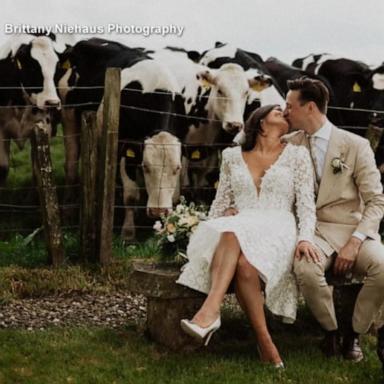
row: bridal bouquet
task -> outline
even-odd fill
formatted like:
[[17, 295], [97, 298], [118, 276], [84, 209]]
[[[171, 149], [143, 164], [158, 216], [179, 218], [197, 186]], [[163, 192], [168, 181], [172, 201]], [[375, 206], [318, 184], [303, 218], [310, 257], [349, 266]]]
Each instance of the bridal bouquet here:
[[199, 222], [207, 218], [207, 208], [203, 205], [196, 206], [193, 202], [188, 204], [183, 196], [180, 197], [180, 202], [173, 211], [166, 216], [161, 216], [160, 220], [155, 222], [153, 227], [164, 258], [168, 260], [173, 258], [174, 260], [179, 262], [184, 259], [186, 259], [186, 250], [190, 236], [194, 231], [196, 229]]

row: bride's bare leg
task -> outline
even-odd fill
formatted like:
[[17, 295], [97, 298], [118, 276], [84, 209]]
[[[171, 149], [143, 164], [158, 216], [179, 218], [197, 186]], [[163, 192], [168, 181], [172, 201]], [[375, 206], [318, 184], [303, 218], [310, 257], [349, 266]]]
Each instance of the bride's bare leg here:
[[235, 274], [240, 254], [240, 247], [237, 239], [234, 233], [230, 232], [224, 232], [216, 249], [211, 265], [211, 288], [205, 301], [200, 309], [195, 315], [192, 321], [202, 327], [207, 327], [220, 315], [220, 307], [229, 286]]
[[281, 362], [281, 358], [268, 330], [264, 310], [264, 298], [262, 293], [261, 284], [258, 271], [247, 261], [243, 254], [241, 254], [238, 261], [235, 278], [235, 292], [241, 306], [246, 313], [256, 334], [257, 341], [260, 349], [261, 361], [277, 363]]

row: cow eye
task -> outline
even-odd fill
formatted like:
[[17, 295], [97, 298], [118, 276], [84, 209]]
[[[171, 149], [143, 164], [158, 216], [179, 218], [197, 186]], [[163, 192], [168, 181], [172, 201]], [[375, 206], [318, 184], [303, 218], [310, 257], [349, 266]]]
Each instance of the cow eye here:
[[218, 89], [217, 93], [219, 94], [217, 95], [223, 96], [224, 94], [222, 90], [220, 89]]

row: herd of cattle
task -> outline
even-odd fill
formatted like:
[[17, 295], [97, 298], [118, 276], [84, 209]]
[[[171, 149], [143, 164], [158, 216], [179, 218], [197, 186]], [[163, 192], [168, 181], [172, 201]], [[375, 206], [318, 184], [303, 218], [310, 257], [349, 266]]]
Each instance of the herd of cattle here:
[[[324, 54], [307, 56], [288, 65], [273, 57], [265, 61], [257, 54], [220, 43], [203, 53], [170, 47], [156, 51], [128, 47], [119, 43], [98, 38], [83, 40], [72, 46], [58, 44], [54, 36], [19, 35], [12, 38], [0, 48], [0, 184], [5, 183], [9, 167], [10, 139], [21, 147], [31, 134], [33, 125], [43, 119], [50, 128], [50, 134], [55, 135], [57, 123], [62, 123], [64, 132], [66, 185], [78, 183], [78, 165], [80, 150], [80, 117], [84, 110], [96, 110], [101, 124], [104, 78], [107, 67], [121, 67], [121, 99], [118, 156], [126, 210], [122, 233], [126, 240], [135, 236], [132, 207], [140, 197], [138, 185], [140, 177], [144, 180], [147, 197], [147, 214], [154, 218], [168, 210], [178, 198], [181, 188], [190, 191], [195, 198], [200, 191], [210, 191], [217, 180], [220, 149], [231, 144], [235, 134], [241, 130], [249, 113], [259, 106], [269, 103], [285, 104], [284, 99], [287, 88], [287, 80], [305, 75], [322, 80], [328, 88], [331, 96], [330, 108], [329, 117], [334, 124], [341, 126], [366, 127], [370, 124], [384, 128], [384, 65], [372, 68], [361, 62]], [[383, 146], [377, 152], [377, 162], [384, 172]]]

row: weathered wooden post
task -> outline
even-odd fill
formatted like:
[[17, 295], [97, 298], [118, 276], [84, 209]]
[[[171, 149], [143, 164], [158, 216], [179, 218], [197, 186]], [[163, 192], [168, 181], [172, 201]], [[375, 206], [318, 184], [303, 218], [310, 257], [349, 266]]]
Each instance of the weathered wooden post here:
[[54, 266], [58, 266], [64, 262], [64, 256], [63, 239], [60, 224], [60, 215], [57, 194], [53, 180], [48, 131], [46, 124], [42, 122], [38, 122], [34, 127], [31, 141], [32, 145], [32, 153], [34, 168], [34, 173], [38, 188], [44, 228], [45, 236], [47, 244], [49, 259]]
[[103, 265], [110, 264], [112, 253], [113, 220], [114, 216], [115, 186], [117, 159], [118, 135], [120, 103], [120, 68], [108, 68], [106, 72], [105, 81], [103, 115], [103, 122], [100, 134], [99, 158], [97, 198], [98, 203], [97, 238], [97, 245], [98, 259]]
[[96, 251], [97, 209], [97, 186], [96, 179], [97, 181], [98, 157], [98, 134], [96, 124], [96, 112], [92, 111], [82, 113], [81, 132], [81, 200], [80, 223], [80, 253], [82, 261], [95, 261], [96, 257]]

